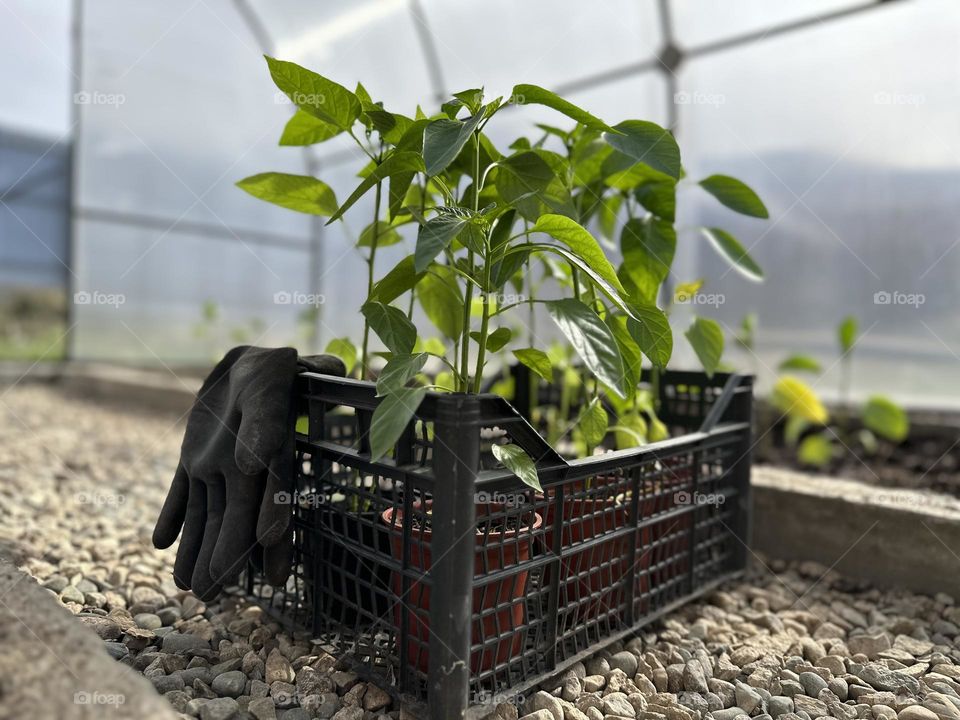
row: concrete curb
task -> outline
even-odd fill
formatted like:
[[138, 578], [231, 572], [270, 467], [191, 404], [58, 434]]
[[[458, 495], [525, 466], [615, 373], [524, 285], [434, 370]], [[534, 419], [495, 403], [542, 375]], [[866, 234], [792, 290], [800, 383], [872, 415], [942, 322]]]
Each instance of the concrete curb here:
[[855, 481], [807, 474], [775, 467], [759, 466], [754, 468], [752, 481], [754, 509], [752, 548], [771, 557], [789, 560], [813, 560], [848, 576], [868, 581], [880, 587], [901, 587], [927, 594], [943, 592], [960, 598], [960, 502], [948, 496], [920, 491], [878, 487]]
[[56, 602], [48, 591], [4, 560], [0, 559], [0, 695], [0, 718], [17, 718], [98, 720], [105, 717], [135, 720], [175, 720], [179, 717], [145, 678], [109, 656], [101, 639]]

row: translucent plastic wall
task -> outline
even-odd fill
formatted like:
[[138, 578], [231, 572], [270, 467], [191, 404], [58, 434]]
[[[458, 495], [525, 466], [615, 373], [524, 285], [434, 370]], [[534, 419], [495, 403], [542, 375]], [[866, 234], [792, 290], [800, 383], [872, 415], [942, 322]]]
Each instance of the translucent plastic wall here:
[[[366, 267], [353, 245], [373, 202], [366, 197], [347, 223], [319, 229], [308, 218], [259, 203], [234, 187], [235, 180], [265, 170], [307, 171], [307, 156], [300, 149], [276, 147], [292, 108], [277, 98], [260, 55], [263, 50], [310, 67], [348, 86], [362, 80], [375, 98], [411, 115], [418, 102], [431, 111], [449, 92], [482, 85], [495, 96], [520, 81], [554, 88], [610, 122], [638, 116], [675, 126], [691, 179], [721, 171], [743, 178], [761, 194], [771, 211], [771, 221], [739, 220], [690, 186], [681, 197], [682, 225], [720, 224], [733, 230], [768, 273], [765, 284], [753, 284], [727, 269], [695, 231], [682, 234], [674, 283], [702, 277], [723, 301], [710, 308], [678, 307], [673, 317], [681, 332], [693, 309], [718, 318], [733, 332], [746, 312], [758, 314], [757, 356], [728, 354], [732, 363], [766, 374], [791, 350], [814, 353], [829, 367], [836, 356], [834, 327], [847, 313], [858, 316], [864, 337], [856, 352], [854, 390], [881, 389], [907, 400], [939, 405], [957, 373], [960, 332], [954, 309], [958, 304], [960, 119], [959, 7], [949, 0], [905, 0], [887, 4], [812, 0], [797, 3], [628, 0], [605, 1], [395, 0], [310, 3], [299, 0], [169, 0], [163, 3], [85, 2], [81, 86], [92, 95], [81, 113], [75, 253], [78, 288], [125, 297], [119, 306], [93, 303], [77, 308], [76, 356], [171, 362], [205, 359], [234, 340], [307, 343], [306, 306], [274, 301], [277, 293], [323, 295], [315, 342], [359, 333]], [[316, 149], [316, 170], [343, 198], [354, 188], [363, 160], [339, 138]], [[500, 144], [535, 121], [564, 122], [548, 110], [522, 106], [489, 127]], [[382, 269], [410, 250], [402, 244], [382, 252]], [[693, 364], [678, 332], [677, 360]], [[915, 296], [913, 304], [897, 304], [898, 293]]]

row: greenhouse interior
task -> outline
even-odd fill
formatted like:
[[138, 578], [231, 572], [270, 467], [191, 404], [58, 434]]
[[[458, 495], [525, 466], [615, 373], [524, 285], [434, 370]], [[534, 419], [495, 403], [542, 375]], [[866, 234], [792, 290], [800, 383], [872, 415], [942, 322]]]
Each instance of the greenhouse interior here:
[[0, 90], [0, 460], [0, 718], [133, 718], [230, 720], [960, 720], [960, 6], [949, 0], [525, 0], [167, 0], [0, 0]]

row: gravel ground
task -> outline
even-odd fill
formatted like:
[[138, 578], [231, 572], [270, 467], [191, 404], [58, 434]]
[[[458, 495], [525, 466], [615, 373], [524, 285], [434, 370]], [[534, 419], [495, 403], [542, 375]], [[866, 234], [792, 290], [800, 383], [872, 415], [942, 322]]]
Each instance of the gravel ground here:
[[[382, 690], [337, 667], [336, 660], [305, 638], [288, 636], [253, 607], [232, 598], [207, 605], [176, 589], [169, 576], [174, 554], [153, 550], [149, 536], [177, 457], [182, 425], [173, 418], [141, 415], [64, 397], [51, 388], [21, 385], [0, 396], [0, 553], [12, 558], [103, 638], [109, 653], [143, 673], [185, 718], [384, 720], [403, 716]], [[816, 565], [755, 566], [749, 579], [686, 608], [620, 646], [575, 667], [533, 695], [491, 708], [488, 717], [498, 720], [737, 720], [742, 715], [767, 720], [815, 720], [824, 716], [846, 720], [960, 720], [960, 609], [951, 597], [878, 591], [835, 575]]]

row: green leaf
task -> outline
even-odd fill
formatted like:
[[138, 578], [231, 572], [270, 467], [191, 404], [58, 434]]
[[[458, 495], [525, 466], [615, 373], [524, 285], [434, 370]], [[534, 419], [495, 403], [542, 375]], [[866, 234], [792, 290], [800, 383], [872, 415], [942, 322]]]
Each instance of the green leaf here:
[[615, 430], [615, 440], [617, 449], [625, 449], [638, 446], [644, 444], [647, 440], [647, 435], [648, 429], [647, 424], [642, 415], [636, 412], [630, 412], [620, 417], [619, 424], [610, 429]]
[[604, 199], [599, 211], [599, 224], [602, 235], [608, 239], [614, 238], [615, 229], [618, 219], [618, 214], [623, 202], [622, 196], [618, 195], [612, 195]]
[[599, 244], [587, 230], [573, 220], [562, 215], [546, 214], [540, 217], [531, 229], [532, 232], [542, 232], [565, 244], [592, 269], [608, 283], [621, 292], [625, 291], [616, 273]]
[[784, 439], [788, 446], [795, 447], [803, 434], [810, 426], [810, 422], [802, 417], [794, 416], [788, 417], [784, 425]]
[[685, 335], [696, 353], [708, 377], [712, 377], [717, 368], [724, 349], [724, 337], [722, 329], [716, 321], [707, 318], [697, 317], [687, 330]]
[[237, 186], [255, 197], [291, 210], [314, 215], [332, 215], [337, 210], [337, 202], [333, 190], [325, 183], [310, 176], [296, 175], [273, 172], [267, 172], [248, 177], [237, 182]]
[[899, 406], [884, 396], [871, 396], [862, 410], [862, 419], [865, 426], [876, 434], [894, 443], [899, 443], [906, 439], [909, 434], [910, 424], [906, 412]]
[[422, 370], [428, 357], [427, 353], [417, 353], [415, 354], [394, 354], [384, 367], [378, 377], [376, 386], [378, 395], [385, 395], [403, 387]]
[[516, 153], [500, 161], [497, 167], [495, 187], [499, 195], [507, 204], [512, 205], [526, 218], [535, 221], [539, 215], [552, 184], [558, 181], [555, 173], [548, 163], [535, 151], [529, 150]]
[[699, 184], [725, 206], [741, 214], [759, 218], [769, 218], [769, 212], [757, 194], [748, 186], [739, 180], [730, 176], [715, 174], [701, 180]]
[[662, 368], [668, 363], [672, 354], [673, 344], [673, 337], [669, 322], [664, 312], [654, 305], [642, 305], [634, 303], [630, 305], [632, 315], [627, 322], [627, 328], [643, 353], [656, 366]]
[[775, 385], [771, 395], [771, 401], [775, 407], [785, 414], [791, 417], [800, 417], [814, 424], [823, 425], [829, 420], [828, 412], [813, 389], [797, 378], [788, 375], [780, 378]]
[[627, 120], [613, 127], [614, 132], [605, 132], [603, 136], [607, 143], [620, 152], [674, 178], [679, 178], [681, 171], [680, 150], [672, 134], [657, 124], [648, 121], [634, 120]]
[[361, 104], [358, 98], [346, 88], [336, 83], [294, 63], [280, 60], [265, 56], [272, 77], [278, 88], [288, 95], [293, 103], [302, 110], [323, 121], [344, 130], [350, 129], [361, 113]]
[[364, 304], [361, 309], [370, 326], [388, 349], [394, 354], [409, 354], [413, 349], [418, 334], [415, 327], [401, 310], [390, 305], [375, 301]]
[[[490, 333], [487, 338], [487, 350], [493, 353], [497, 352], [505, 346], [512, 336], [512, 331], [506, 327], [501, 327]], [[470, 337], [479, 343], [482, 337], [479, 331], [470, 332]]]
[[335, 356], [341, 359], [344, 363], [348, 377], [352, 372], [357, 363], [358, 355], [356, 346], [347, 338], [333, 338], [327, 345], [324, 352]]
[[646, 182], [637, 186], [634, 192], [634, 197], [644, 208], [658, 217], [671, 223], [675, 222], [676, 204], [676, 184], [672, 182]]
[[298, 109], [286, 124], [279, 143], [282, 146], [306, 146], [321, 143], [338, 135], [343, 131], [340, 127], [317, 118], [303, 110]]
[[455, 160], [483, 118], [483, 113], [478, 112], [465, 121], [446, 119], [439, 119], [431, 122], [425, 127], [423, 137], [423, 158], [427, 175], [432, 177], [440, 173]]
[[625, 384], [628, 389], [636, 388], [640, 379], [642, 367], [642, 353], [636, 342], [630, 334], [627, 325], [628, 318], [624, 316], [615, 316], [609, 313], [605, 316], [605, 322], [616, 340], [624, 365]]
[[420, 226], [414, 255], [415, 261], [414, 267], [417, 272], [423, 272], [431, 264], [438, 254], [447, 248], [468, 223], [467, 218], [444, 214], [432, 218]]
[[340, 207], [327, 223], [331, 223], [338, 219], [368, 191], [378, 183], [394, 175], [421, 172], [423, 171], [423, 161], [418, 153], [411, 151], [395, 151], [371, 172], [366, 176], [350, 196]]
[[763, 271], [750, 256], [745, 248], [730, 234], [720, 228], [701, 228], [704, 235], [724, 258], [737, 270], [751, 280], [758, 281], [763, 279]]
[[377, 220], [376, 224], [372, 223], [363, 230], [357, 243], [357, 247], [372, 247], [374, 239], [374, 231], [376, 228], [376, 242], [378, 248], [387, 247], [401, 242], [402, 238], [395, 228], [385, 221]]
[[823, 434], [807, 435], [800, 443], [798, 450], [798, 459], [802, 464], [817, 467], [824, 467], [831, 461], [834, 449], [830, 440]]
[[858, 330], [858, 323], [856, 318], [852, 315], [844, 318], [838, 327], [838, 336], [842, 354], [846, 356], [854, 347]]
[[550, 315], [590, 371], [621, 397], [626, 397], [626, 391], [623, 362], [614, 336], [594, 310], [579, 300], [568, 298], [559, 300], [547, 301], [546, 305]]
[[607, 413], [600, 402], [599, 398], [594, 398], [580, 416], [578, 423], [579, 428], [583, 435], [584, 440], [588, 445], [594, 447], [600, 444], [603, 440], [607, 432], [609, 422]]
[[395, 389], [383, 399], [374, 411], [370, 427], [371, 461], [375, 462], [384, 456], [394, 447], [415, 414], [427, 391], [424, 387]]
[[807, 355], [797, 354], [789, 357], [778, 365], [778, 371], [803, 371], [815, 373], [821, 373], [822, 369], [821, 364], [814, 358]]
[[519, 84], [513, 87], [512, 96], [512, 101], [519, 105], [528, 104], [537, 104], [546, 106], [561, 113], [583, 125], [596, 130], [610, 130], [611, 128], [603, 121], [552, 92], [536, 85], [528, 84]]
[[370, 295], [369, 300], [388, 304], [404, 293], [415, 287], [425, 273], [417, 273], [414, 268], [414, 255], [409, 255], [404, 258], [375, 285], [373, 291]]
[[512, 444], [501, 445], [495, 444], [491, 449], [495, 458], [509, 470], [515, 474], [523, 483], [542, 494], [543, 490], [540, 484], [535, 464], [528, 454], [519, 446]]
[[518, 349], [513, 351], [513, 355], [518, 361], [548, 382], [552, 382], [553, 378], [553, 371], [552, 364], [548, 355], [543, 351], [533, 348]]
[[677, 239], [675, 228], [670, 222], [653, 217], [645, 219], [630, 219], [624, 225], [621, 235], [621, 250], [624, 260], [622, 269], [633, 282], [640, 294], [641, 299], [648, 304], [655, 304], [660, 286], [669, 274], [675, 254]]
[[446, 265], [433, 264], [417, 285], [417, 297], [428, 318], [446, 337], [455, 340], [459, 338], [463, 329], [463, 316], [464, 300], [454, 271]]

